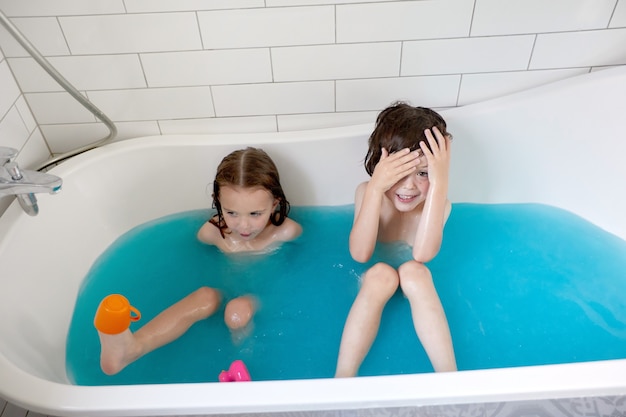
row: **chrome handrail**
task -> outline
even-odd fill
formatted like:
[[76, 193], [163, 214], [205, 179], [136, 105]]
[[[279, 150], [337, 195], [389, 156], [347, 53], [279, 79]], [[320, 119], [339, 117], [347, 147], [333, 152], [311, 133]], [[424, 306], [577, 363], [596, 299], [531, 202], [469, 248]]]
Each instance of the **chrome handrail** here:
[[50, 64], [32, 44], [17, 28], [0, 9], [0, 22], [14, 38], [44, 70], [76, 100], [91, 113], [106, 125], [109, 130], [109, 134], [105, 137], [91, 144], [83, 146], [72, 151], [53, 157], [39, 165], [36, 169], [40, 171], [52, 165], [79, 154], [103, 145], [113, 140], [117, 134], [117, 129], [114, 123], [98, 108], [85, 97]]

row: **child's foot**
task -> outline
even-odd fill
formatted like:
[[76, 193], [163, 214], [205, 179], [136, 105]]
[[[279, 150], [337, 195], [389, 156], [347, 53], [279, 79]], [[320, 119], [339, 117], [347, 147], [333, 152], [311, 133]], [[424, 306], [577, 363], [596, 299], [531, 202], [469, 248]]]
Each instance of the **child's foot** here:
[[126, 366], [141, 356], [140, 348], [129, 328], [121, 333], [115, 334], [106, 334], [98, 331], [101, 345], [101, 350], [100, 365], [103, 372], [108, 375], [113, 375], [120, 372]]

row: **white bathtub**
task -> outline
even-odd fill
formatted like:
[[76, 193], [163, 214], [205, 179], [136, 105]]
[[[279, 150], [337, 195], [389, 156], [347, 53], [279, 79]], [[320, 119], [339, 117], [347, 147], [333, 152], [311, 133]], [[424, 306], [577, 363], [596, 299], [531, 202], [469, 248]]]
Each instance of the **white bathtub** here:
[[[70, 385], [65, 370], [66, 337], [79, 285], [95, 258], [121, 234], [140, 223], [175, 212], [207, 207], [211, 204], [204, 190], [214, 173], [217, 162], [230, 150], [247, 145], [262, 146], [273, 156], [280, 169], [286, 191], [293, 205], [335, 205], [352, 203], [355, 185], [366, 177], [362, 164], [371, 124], [344, 128], [276, 134], [150, 137], [116, 143], [77, 157], [52, 170], [65, 180], [61, 194], [39, 196], [40, 216], [28, 217], [15, 202], [0, 219], [0, 397], [31, 410], [53, 415], [92, 416], [171, 415], [289, 412], [293, 415], [345, 415], [345, 410], [354, 410], [352, 415], [403, 413], [412, 408], [468, 404], [472, 406], [498, 402], [626, 395], [626, 360], [415, 375], [222, 384], [210, 383], [90, 387]], [[626, 162], [626, 67], [596, 72], [500, 99], [443, 112], [455, 137], [450, 196], [453, 202], [539, 202], [568, 209], [626, 240]]]

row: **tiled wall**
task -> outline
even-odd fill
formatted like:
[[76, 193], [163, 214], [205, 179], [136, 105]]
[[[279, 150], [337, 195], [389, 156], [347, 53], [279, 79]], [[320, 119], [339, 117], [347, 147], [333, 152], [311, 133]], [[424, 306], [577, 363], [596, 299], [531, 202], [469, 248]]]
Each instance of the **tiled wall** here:
[[[401, 98], [418, 105], [442, 108], [467, 104], [607, 66], [626, 64], [626, 0], [422, 0], [412, 1], [332, 0], [0, 0], [0, 8], [39, 50], [71, 82], [118, 125], [120, 139], [157, 134], [210, 132], [281, 131], [371, 122], [378, 110]], [[50, 152], [59, 154], [107, 136], [106, 127], [74, 101], [0, 26], [0, 144], [19, 148], [24, 164], [35, 164]]]

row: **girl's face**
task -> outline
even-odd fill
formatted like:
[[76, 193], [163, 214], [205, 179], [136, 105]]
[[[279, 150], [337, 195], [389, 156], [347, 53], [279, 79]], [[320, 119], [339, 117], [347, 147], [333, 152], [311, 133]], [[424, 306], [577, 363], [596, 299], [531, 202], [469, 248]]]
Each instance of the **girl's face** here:
[[395, 208], [401, 212], [410, 212], [425, 201], [430, 184], [428, 177], [428, 167], [426, 159], [422, 156], [419, 158], [422, 160], [414, 173], [405, 177], [392, 186], [385, 194], [393, 203]]
[[270, 217], [279, 203], [267, 189], [261, 187], [247, 188], [236, 186], [221, 186], [219, 193], [219, 197], [225, 222], [231, 232], [230, 237], [247, 241], [255, 239], [266, 227], [269, 223]]

